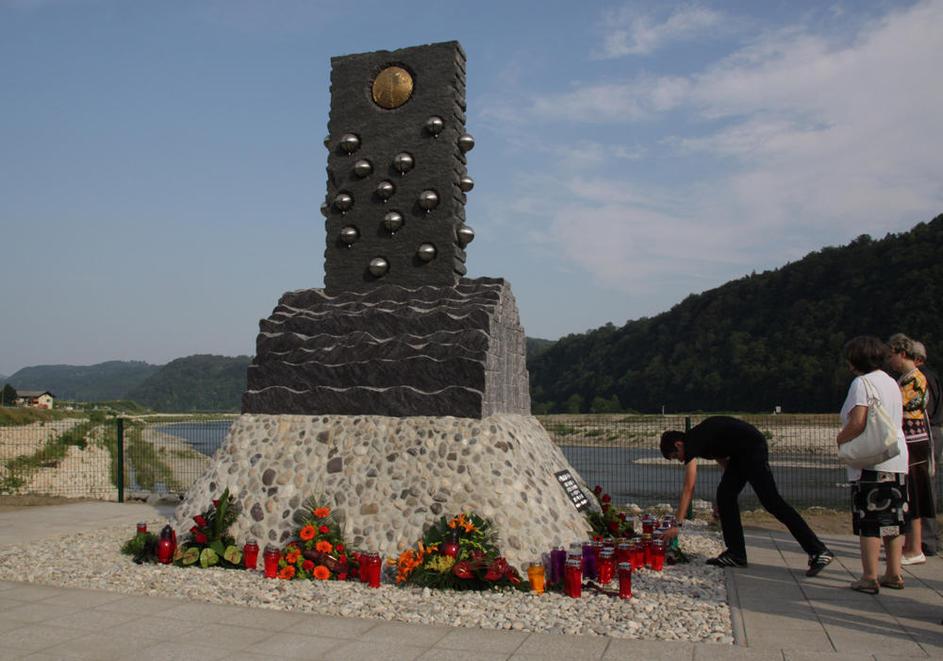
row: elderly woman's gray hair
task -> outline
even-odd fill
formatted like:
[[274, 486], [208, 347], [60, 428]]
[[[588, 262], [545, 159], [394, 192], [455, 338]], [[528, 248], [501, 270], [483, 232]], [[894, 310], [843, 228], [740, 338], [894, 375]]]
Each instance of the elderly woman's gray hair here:
[[903, 333], [896, 333], [889, 338], [887, 342], [892, 352], [896, 353], [902, 352], [911, 360], [915, 358], [915, 342]]
[[913, 341], [914, 349], [914, 354], [915, 358], [925, 361], [927, 360], [927, 354], [926, 349], [923, 343], [919, 341]]

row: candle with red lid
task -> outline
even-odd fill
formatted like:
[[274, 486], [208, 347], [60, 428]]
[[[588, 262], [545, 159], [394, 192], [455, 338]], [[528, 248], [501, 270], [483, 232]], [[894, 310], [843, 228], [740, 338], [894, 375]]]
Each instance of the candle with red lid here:
[[632, 567], [630, 563], [623, 562], [618, 564], [619, 597], [623, 599], [628, 599], [632, 597], [632, 587], [631, 582]]
[[264, 572], [265, 577], [273, 579], [276, 578], [278, 571], [278, 566], [281, 555], [278, 547], [271, 545], [267, 545], [264, 550], [263, 554]]
[[258, 544], [253, 540], [247, 540], [243, 548], [243, 563], [244, 569], [254, 571], [257, 567], [257, 563], [259, 551]]

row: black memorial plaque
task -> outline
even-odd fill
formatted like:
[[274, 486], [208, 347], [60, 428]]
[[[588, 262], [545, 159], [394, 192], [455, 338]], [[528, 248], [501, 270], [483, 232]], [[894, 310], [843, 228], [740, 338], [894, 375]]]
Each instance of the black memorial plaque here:
[[585, 494], [579, 486], [569, 470], [562, 470], [555, 473], [555, 476], [567, 495], [578, 511], [582, 511], [589, 506], [589, 501]]
[[380, 51], [332, 58], [331, 86], [332, 99], [326, 143], [329, 149], [326, 212], [325, 288], [328, 294], [344, 291], [363, 290], [377, 285], [424, 286], [454, 286], [466, 272], [463, 229], [465, 190], [471, 190], [467, 178], [465, 153], [474, 143], [465, 133], [465, 54], [456, 41], [387, 51]]

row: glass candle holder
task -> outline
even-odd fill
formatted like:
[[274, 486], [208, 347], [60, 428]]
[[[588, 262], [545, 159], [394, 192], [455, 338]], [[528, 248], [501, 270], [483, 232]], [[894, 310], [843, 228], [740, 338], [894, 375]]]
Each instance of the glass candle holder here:
[[550, 553], [551, 558], [550, 583], [554, 585], [561, 584], [563, 577], [566, 558], [566, 551], [561, 547], [556, 547]]
[[623, 599], [628, 599], [632, 597], [632, 567], [630, 563], [623, 562], [618, 564], [619, 597]]
[[652, 559], [652, 536], [649, 534], [643, 534], [642, 542], [643, 554], [643, 562], [644, 566], [650, 568]]
[[528, 579], [530, 583], [532, 591], [541, 594], [545, 591], [545, 575], [543, 563], [538, 562], [534, 562], [529, 564], [527, 571]]
[[664, 540], [659, 539], [652, 542], [652, 557], [651, 568], [655, 571], [662, 571], [664, 565], [665, 555], [665, 549]]
[[264, 550], [263, 554], [264, 572], [265, 577], [272, 579], [276, 578], [278, 571], [278, 566], [281, 555], [279, 548], [271, 545], [267, 545]]
[[604, 548], [601, 552], [598, 567], [597, 565], [598, 582], [605, 586], [613, 580], [615, 572], [615, 565], [614, 553], [611, 548]]
[[256, 570], [259, 551], [258, 544], [253, 540], [247, 540], [243, 548], [243, 563], [244, 569], [252, 571]]
[[631, 543], [627, 541], [621, 541], [616, 545], [615, 556], [616, 563], [631, 562]]
[[366, 563], [367, 571], [367, 584], [372, 588], [379, 588], [380, 584], [382, 569], [382, 563], [379, 553], [372, 552], [368, 554]]
[[136, 533], [139, 534], [143, 534], [147, 533], [147, 524], [144, 522], [138, 522], [136, 525]]
[[641, 538], [637, 538], [632, 541], [631, 560], [632, 569], [635, 570], [641, 569], [644, 565], [644, 547]]
[[564, 574], [564, 590], [568, 597], [575, 598], [580, 598], [582, 585], [582, 573], [579, 560], [568, 560], [565, 567]]
[[586, 578], [592, 580], [596, 580], [596, 557], [593, 542], [588, 542], [583, 544], [582, 549], [582, 571]]

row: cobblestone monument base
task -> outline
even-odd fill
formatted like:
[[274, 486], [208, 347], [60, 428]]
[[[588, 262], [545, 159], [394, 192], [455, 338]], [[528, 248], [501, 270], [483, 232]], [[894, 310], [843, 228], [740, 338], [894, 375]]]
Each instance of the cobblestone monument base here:
[[351, 548], [376, 550], [390, 557], [419, 540], [426, 528], [441, 516], [471, 510], [493, 521], [499, 533], [499, 546], [509, 561], [519, 567], [555, 546], [587, 538], [588, 526], [557, 481], [554, 473], [567, 469], [579, 480], [579, 476], [534, 416], [501, 414], [483, 418], [244, 414], [237, 419], [206, 473], [191, 487], [175, 514], [178, 535], [192, 526], [190, 517], [202, 511], [228, 487], [243, 509], [231, 532], [240, 543], [247, 538], [283, 545], [294, 533], [293, 514], [312, 496], [331, 508], [342, 523], [343, 534]]

